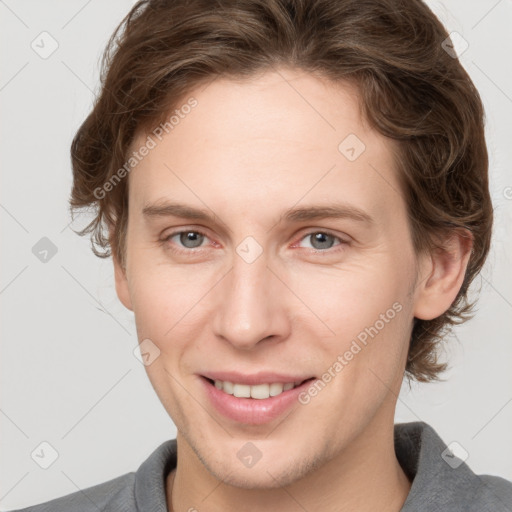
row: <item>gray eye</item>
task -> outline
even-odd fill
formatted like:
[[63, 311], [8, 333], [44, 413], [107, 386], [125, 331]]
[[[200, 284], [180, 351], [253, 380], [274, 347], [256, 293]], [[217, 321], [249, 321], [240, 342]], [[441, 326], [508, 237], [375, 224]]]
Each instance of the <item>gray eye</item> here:
[[179, 238], [180, 242], [184, 247], [189, 248], [195, 248], [201, 246], [204, 240], [205, 236], [197, 232], [191, 231], [186, 231], [179, 234]]
[[333, 247], [336, 237], [327, 233], [317, 232], [318, 233], [313, 233], [307, 236], [311, 240], [311, 244], [313, 248], [318, 250], [327, 249]]

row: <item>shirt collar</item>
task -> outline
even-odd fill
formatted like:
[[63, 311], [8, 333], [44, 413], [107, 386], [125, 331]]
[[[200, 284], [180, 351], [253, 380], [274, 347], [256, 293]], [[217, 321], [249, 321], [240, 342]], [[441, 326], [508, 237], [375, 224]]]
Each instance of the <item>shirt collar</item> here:
[[400, 512], [417, 512], [423, 510], [435, 511], [440, 510], [462, 511], [471, 506], [471, 510], [487, 510], [490, 502], [495, 503], [493, 511], [502, 510], [508, 510], [505, 505], [501, 508], [502, 501], [481, 476], [475, 474], [465, 462], [455, 456], [432, 427], [423, 422], [395, 423], [394, 438], [397, 458], [402, 468], [412, 481], [412, 486], [405, 502]]
[[[423, 422], [395, 423], [394, 430], [394, 439], [396, 456], [402, 468], [412, 482], [410, 491], [400, 512], [416, 512], [420, 510], [433, 510], [459, 506], [464, 503], [480, 503], [485, 493], [493, 492], [487, 488], [485, 481], [473, 473], [466, 463], [452, 457], [445, 444], [432, 427]], [[161, 444], [139, 468], [135, 475], [134, 491], [137, 508], [145, 512], [167, 512], [166, 493], [166, 477], [177, 465], [177, 449], [176, 438]]]
[[144, 461], [135, 474], [134, 490], [136, 506], [139, 511], [150, 512], [168, 512], [166, 500], [166, 476], [176, 467], [177, 461], [177, 446], [176, 439], [172, 439], [164, 442]]

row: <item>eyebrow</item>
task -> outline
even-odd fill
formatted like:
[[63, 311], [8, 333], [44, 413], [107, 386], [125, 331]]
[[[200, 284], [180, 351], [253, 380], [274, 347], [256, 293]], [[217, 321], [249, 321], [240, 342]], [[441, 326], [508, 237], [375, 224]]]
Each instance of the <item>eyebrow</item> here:
[[[281, 215], [280, 219], [289, 222], [299, 222], [329, 218], [334, 219], [341, 219], [346, 218], [364, 223], [372, 226], [376, 222], [366, 211], [349, 204], [335, 203], [323, 205], [294, 208], [290, 208]], [[213, 214], [206, 210], [175, 202], [160, 201], [153, 204], [149, 204], [144, 207], [142, 211], [143, 215], [148, 218], [159, 217], [166, 217], [170, 216], [205, 221], [215, 222], [216, 215]]]

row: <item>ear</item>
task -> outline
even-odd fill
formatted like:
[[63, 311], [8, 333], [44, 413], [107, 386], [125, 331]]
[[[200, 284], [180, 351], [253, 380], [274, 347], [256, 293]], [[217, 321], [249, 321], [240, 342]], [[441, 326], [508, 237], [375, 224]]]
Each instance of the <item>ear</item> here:
[[414, 311], [414, 317], [424, 320], [430, 320], [438, 317], [449, 309], [456, 297], [462, 285], [465, 275], [473, 244], [473, 236], [467, 229], [453, 230], [443, 238], [437, 241], [438, 246], [427, 256], [423, 256], [420, 266], [418, 282], [415, 292], [416, 297]]
[[126, 270], [127, 269], [122, 266], [117, 257], [117, 252], [111, 242], [112, 252], [112, 256], [114, 268], [115, 283], [117, 295], [122, 304], [129, 310], [133, 311]]

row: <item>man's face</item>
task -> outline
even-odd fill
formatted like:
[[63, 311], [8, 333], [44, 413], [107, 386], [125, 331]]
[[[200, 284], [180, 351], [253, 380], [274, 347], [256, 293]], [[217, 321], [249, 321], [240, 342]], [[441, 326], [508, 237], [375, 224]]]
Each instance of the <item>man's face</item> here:
[[[124, 304], [134, 311], [139, 341], [147, 340], [157, 357], [146, 368], [152, 385], [176, 425], [181, 439], [214, 476], [239, 487], [273, 487], [294, 481], [319, 466], [365, 442], [370, 446], [379, 440], [380, 427], [392, 425], [397, 393], [401, 384], [414, 313], [417, 264], [410, 236], [406, 209], [394, 168], [391, 142], [368, 127], [360, 117], [356, 90], [346, 85], [335, 86], [305, 73], [284, 70], [241, 83], [222, 79], [191, 92], [198, 104], [169, 132], [157, 144], [129, 174], [129, 213], [125, 275], [116, 264], [117, 291]], [[314, 378], [299, 388], [268, 399], [228, 397], [203, 377], [218, 372], [238, 372], [241, 378], [267, 372], [279, 373], [291, 381]], [[211, 219], [156, 214], [166, 202], [204, 211]], [[307, 215], [310, 208], [342, 209], [340, 216]], [[135, 151], [148, 140], [142, 134], [132, 147]], [[276, 378], [266, 376], [262, 383], [280, 383]], [[233, 409], [232, 402], [247, 410], [242, 414]], [[268, 390], [262, 385], [254, 393]]]

